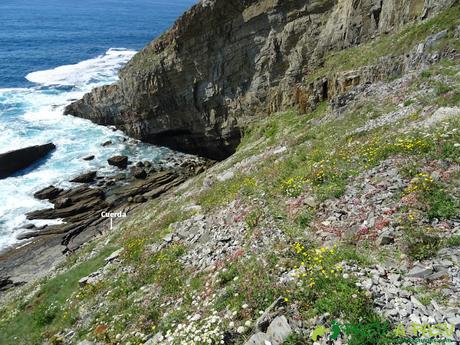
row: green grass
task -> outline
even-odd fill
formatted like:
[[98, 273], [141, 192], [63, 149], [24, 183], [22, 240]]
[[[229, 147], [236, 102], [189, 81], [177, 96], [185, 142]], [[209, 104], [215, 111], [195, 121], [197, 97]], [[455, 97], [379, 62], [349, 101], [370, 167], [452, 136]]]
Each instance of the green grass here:
[[[214, 304], [214, 308], [219, 311], [228, 310], [234, 310], [238, 312], [237, 319], [240, 320], [256, 319], [259, 315], [257, 312], [266, 308], [284, 293], [283, 287], [277, 281], [277, 272], [275, 267], [281, 258], [276, 255], [268, 255], [254, 256], [252, 255], [248, 257], [239, 259], [228, 264], [225, 271], [221, 271], [219, 275], [220, 280], [219, 285], [224, 287]], [[249, 307], [245, 309], [241, 308], [245, 304]]]
[[430, 229], [423, 229], [413, 228], [410, 224], [404, 228], [404, 238], [405, 244], [407, 248], [407, 255], [414, 260], [420, 261], [434, 257], [442, 246], [442, 240], [435, 234], [430, 233]]
[[[294, 261], [298, 264], [293, 268], [297, 269], [297, 281], [292, 284], [289, 294], [299, 307], [305, 319], [309, 319], [314, 316], [329, 313], [330, 320], [339, 319], [353, 323], [374, 321], [379, 319], [372, 307], [372, 303], [367, 295], [356, 286], [357, 280], [352, 274], [344, 274], [342, 267], [342, 262], [365, 264], [368, 259], [359, 254], [352, 247], [324, 248], [306, 247], [297, 242], [294, 246]], [[302, 282], [301, 286], [298, 282]]]
[[429, 191], [422, 193], [424, 201], [428, 204], [428, 210], [427, 215], [430, 220], [437, 219], [450, 219], [454, 217], [458, 216], [459, 212], [458, 202], [446, 191], [445, 187], [437, 186]]
[[460, 236], [454, 236], [446, 240], [446, 246], [451, 247], [460, 247]]
[[291, 335], [283, 342], [283, 345], [311, 345], [313, 342], [310, 338], [309, 336], [300, 334], [299, 333], [295, 333]]
[[44, 282], [37, 293], [29, 300], [24, 302], [20, 300], [16, 306], [18, 312], [10, 318], [5, 318], [0, 321], [0, 344], [42, 344], [42, 341], [50, 337], [58, 330], [65, 328], [71, 325], [76, 321], [78, 312], [77, 306], [69, 305], [67, 300], [79, 289], [78, 281], [83, 277], [99, 269], [103, 264], [104, 260], [114, 249], [110, 247], [106, 248], [94, 258], [88, 260], [71, 269], [66, 272]]
[[[132, 267], [136, 267], [136, 274], [131, 274], [126, 272], [118, 273], [115, 279], [107, 279], [98, 289], [97, 295], [85, 295], [81, 292], [78, 297], [81, 302], [96, 304], [102, 294], [108, 308], [96, 311], [92, 316], [91, 322], [80, 328], [80, 338], [113, 341], [118, 333], [124, 334], [129, 327], [145, 333], [151, 333], [153, 328], [163, 331], [170, 328], [173, 322], [181, 322], [188, 316], [187, 311], [192, 301], [191, 295], [194, 291], [202, 289], [203, 283], [200, 276], [192, 276], [192, 271], [184, 267], [178, 259], [185, 253], [185, 246], [178, 244], [171, 244], [153, 255], [142, 247], [134, 246], [125, 250], [124, 258]], [[170, 314], [167, 319], [162, 317], [168, 308], [164, 303], [179, 299], [183, 300], [181, 310]], [[147, 300], [143, 296], [141, 288], [146, 286], [155, 286], [155, 297]], [[108, 325], [108, 329], [100, 336], [95, 336], [94, 330], [100, 325]], [[129, 339], [136, 342], [141, 340], [134, 336]], [[136, 255], [125, 253], [133, 250], [135, 248]]]
[[198, 204], [204, 208], [205, 210], [209, 210], [215, 207], [225, 205], [230, 202], [236, 199], [237, 196], [243, 185], [246, 176], [238, 174], [233, 177], [227, 180], [223, 181], [216, 181], [213, 186], [209, 189], [202, 192], [198, 199]]

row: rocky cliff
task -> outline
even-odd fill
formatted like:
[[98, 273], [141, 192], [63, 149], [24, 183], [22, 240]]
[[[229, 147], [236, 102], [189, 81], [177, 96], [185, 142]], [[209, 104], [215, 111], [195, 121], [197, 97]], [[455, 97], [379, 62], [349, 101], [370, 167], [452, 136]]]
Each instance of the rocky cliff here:
[[[97, 180], [108, 187], [105, 203], [127, 197], [129, 212], [110, 229], [103, 222], [86, 229], [66, 245], [69, 250], [66, 262], [55, 263], [40, 244], [20, 247], [14, 257], [0, 257], [0, 344], [63, 345], [165, 345], [188, 344], [263, 345], [348, 344], [460, 342], [460, 3], [449, 7], [451, 2], [384, 2], [374, 9], [363, 1], [331, 3], [302, 11], [298, 2], [286, 0], [284, 4], [246, 3], [203, 3], [190, 10], [168, 33], [136, 56], [122, 73], [120, 83], [97, 90], [69, 108], [102, 123], [114, 123], [132, 133], [156, 141], [162, 127], [170, 143], [201, 142], [186, 148], [224, 157], [238, 141], [236, 134], [243, 128], [245, 133], [234, 155], [205, 169], [181, 164], [191, 177], [179, 185], [162, 185], [158, 196], [157, 180], [171, 180], [148, 163], [136, 164], [134, 185], [126, 179], [113, 183]], [[74, 199], [57, 202], [54, 188], [39, 192], [38, 197], [49, 197], [55, 206], [74, 203]], [[47, 264], [46, 279], [25, 278]], [[193, 99], [193, 84], [216, 82], [203, 91], [198, 88]], [[56, 207], [42, 213], [67, 213], [70, 209]], [[76, 249], [89, 233], [97, 237]], [[212, 75], [212, 59], [220, 62]], [[234, 32], [240, 36], [225, 36], [222, 32]], [[53, 237], [42, 236], [43, 241], [52, 242]], [[304, 24], [308, 11], [311, 24]], [[202, 30], [198, 20], [208, 25]], [[144, 165], [143, 174], [136, 173]]]
[[66, 113], [85, 118], [104, 125], [114, 125], [135, 138], [220, 160], [233, 153], [240, 140], [242, 128], [258, 114], [265, 114], [297, 106], [304, 109], [313, 106], [320, 99], [329, 97], [336, 91], [324, 82], [311, 83], [311, 76], [323, 65], [325, 54], [359, 44], [377, 36], [389, 33], [411, 21], [426, 19], [439, 10], [453, 4], [456, 0], [288, 0], [203, 0], [179, 18], [173, 27], [138, 53], [120, 73], [120, 80], [116, 84], [96, 89], [68, 107]]

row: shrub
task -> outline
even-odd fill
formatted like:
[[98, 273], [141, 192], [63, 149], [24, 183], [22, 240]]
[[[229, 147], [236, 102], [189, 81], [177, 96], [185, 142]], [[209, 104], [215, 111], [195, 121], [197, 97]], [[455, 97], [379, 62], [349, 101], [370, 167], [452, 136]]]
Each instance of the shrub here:
[[460, 247], [460, 236], [454, 236], [446, 240], [446, 245], [449, 247]]
[[284, 191], [285, 194], [289, 197], [297, 197], [301, 195], [304, 190], [307, 183], [307, 180], [303, 177], [299, 176], [295, 176], [288, 179], [282, 182], [282, 187]]
[[407, 253], [412, 259], [421, 261], [435, 256], [440, 248], [442, 243], [439, 237], [428, 233], [431, 231], [428, 229], [422, 230], [418, 229], [414, 229], [410, 227], [406, 227], [405, 232], [405, 242], [407, 249]]
[[359, 322], [376, 319], [377, 317], [373, 311], [371, 303], [365, 293], [356, 288], [356, 278], [344, 273], [343, 268], [344, 256], [348, 258], [350, 254], [347, 250], [344, 255], [335, 245], [333, 248], [305, 248], [301, 243], [295, 243], [293, 247], [297, 260], [299, 260], [299, 266], [295, 266], [295, 276], [301, 284], [297, 284], [292, 293], [295, 299], [299, 301], [304, 311], [322, 314], [329, 313], [332, 318], [342, 318], [350, 322]]
[[454, 217], [458, 215], [458, 209], [457, 204], [454, 199], [450, 196], [444, 188], [440, 186], [436, 186], [431, 190], [427, 191], [423, 193], [429, 208], [427, 214], [430, 220], [432, 220], [436, 218], [441, 219], [449, 219]]

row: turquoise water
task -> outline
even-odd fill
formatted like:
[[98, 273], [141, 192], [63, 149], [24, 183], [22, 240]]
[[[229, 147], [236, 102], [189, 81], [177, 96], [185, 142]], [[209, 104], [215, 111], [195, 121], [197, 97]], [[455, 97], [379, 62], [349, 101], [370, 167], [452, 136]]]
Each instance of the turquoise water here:
[[[84, 171], [97, 169], [102, 173], [111, 173], [105, 160], [116, 154], [126, 154], [134, 161], [144, 159], [155, 160], [164, 156], [169, 150], [126, 139], [121, 132], [95, 125], [88, 121], [62, 115], [65, 105], [97, 86], [117, 81], [117, 72], [133, 55], [139, 49], [171, 25], [175, 18], [195, 2], [190, 0], [171, 1], [117, 0], [44, 0], [40, 1], [24, 0], [1, 0], [0, 8], [0, 152], [51, 142], [55, 143], [57, 148], [48, 159], [37, 167], [0, 181], [0, 248], [13, 244], [22, 226], [26, 224], [25, 213], [38, 208], [50, 207], [47, 203], [33, 199], [34, 192], [51, 184], [69, 186], [66, 181]], [[89, 155], [96, 155], [96, 160], [85, 162], [82, 158]], [[105, 148], [100, 145], [108, 140], [112, 140], [114, 144]]]

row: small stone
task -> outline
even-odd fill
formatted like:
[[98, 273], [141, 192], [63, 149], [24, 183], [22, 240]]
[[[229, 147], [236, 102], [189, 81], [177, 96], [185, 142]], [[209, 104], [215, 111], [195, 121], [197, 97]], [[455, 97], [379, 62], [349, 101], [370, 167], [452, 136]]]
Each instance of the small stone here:
[[455, 325], [455, 327], [457, 330], [460, 326], [460, 316], [455, 316], [457, 317], [449, 317], [447, 320], [448, 324], [453, 325]]
[[289, 324], [285, 316], [277, 316], [270, 324], [270, 325], [267, 330], [267, 334], [273, 341], [274, 342], [278, 344], [283, 344], [286, 339], [292, 334], [292, 329]]
[[143, 195], [137, 195], [133, 197], [132, 200], [133, 203], [143, 203], [147, 201], [147, 198]]
[[304, 204], [311, 208], [315, 208], [317, 207], [317, 203], [315, 199], [316, 198], [310, 197], [309, 197], [304, 200]]
[[269, 337], [265, 333], [259, 332], [255, 334], [243, 345], [272, 345], [272, 344]]
[[201, 315], [199, 314], [195, 314], [191, 319], [191, 321], [197, 321], [201, 319]]
[[367, 225], [369, 228], [373, 228], [375, 225], [375, 218], [373, 210], [368, 216], [367, 221]]
[[232, 179], [234, 176], [235, 175], [234, 172], [230, 171], [229, 171], [217, 176], [217, 180], [221, 182], [223, 182]]
[[370, 290], [372, 288], [373, 284], [372, 280], [371, 279], [368, 279], [364, 280], [361, 284], [363, 289], [366, 290]]
[[416, 265], [408, 272], [407, 277], [416, 278], [422, 278], [424, 279], [431, 275], [433, 273], [433, 269], [430, 267], [425, 267], [420, 265]]
[[401, 277], [399, 274], [391, 273], [389, 273], [388, 276], [388, 278], [393, 284], [399, 281], [400, 281]]
[[116, 259], [120, 256], [124, 249], [125, 248], [121, 248], [111, 254], [110, 256], [105, 259], [105, 262], [108, 263]]
[[393, 244], [395, 241], [394, 235], [388, 232], [384, 232], [382, 233], [381, 233], [377, 240], [377, 245], [382, 246]]
[[411, 314], [409, 317], [409, 318], [411, 322], [416, 324], [420, 324], [422, 323], [419, 317], [414, 314]]
[[84, 277], [79, 280], [79, 285], [82, 287], [86, 285], [87, 285], [87, 283], [89, 279], [89, 277]]
[[407, 317], [410, 313], [411, 312], [406, 309], [400, 309], [399, 311], [399, 315], [403, 318]]
[[437, 280], [443, 278], [449, 277], [449, 274], [447, 270], [441, 270], [443, 271], [436, 272], [427, 277], [428, 280], [432, 281]]
[[274, 155], [283, 153], [287, 151], [287, 147], [284, 146], [276, 148], [273, 152]]

